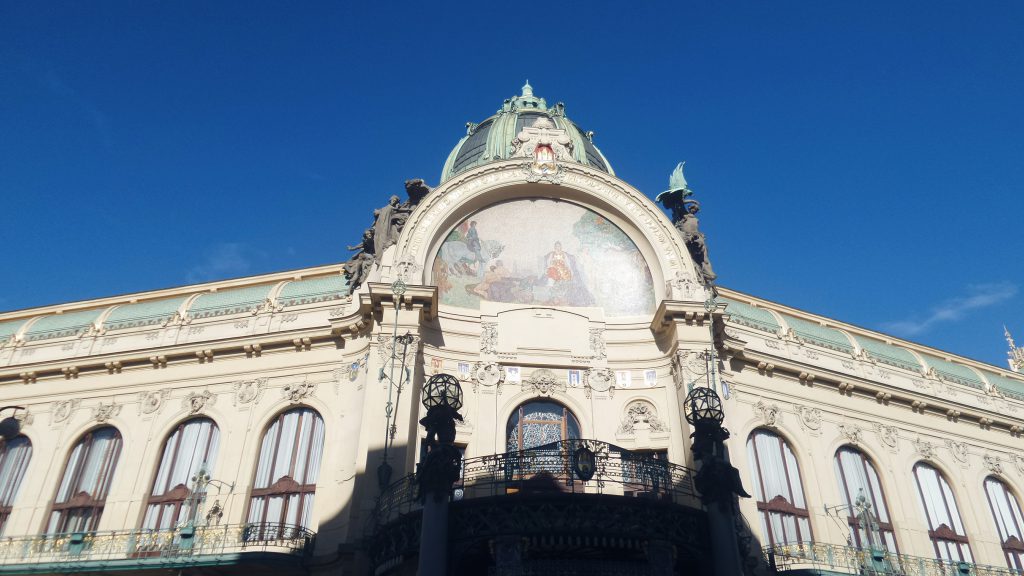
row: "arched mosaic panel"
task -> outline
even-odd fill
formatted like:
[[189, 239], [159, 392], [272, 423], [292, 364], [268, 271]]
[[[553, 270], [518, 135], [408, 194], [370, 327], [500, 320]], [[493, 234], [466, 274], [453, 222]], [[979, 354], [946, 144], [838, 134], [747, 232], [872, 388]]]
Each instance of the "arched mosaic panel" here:
[[465, 219], [450, 232], [440, 247], [432, 265], [432, 283], [438, 286], [441, 304], [478, 309], [482, 301], [576, 307], [602, 307], [608, 316], [627, 316], [653, 313], [655, 304], [651, 271], [636, 244], [612, 222], [597, 213], [576, 204], [549, 199], [521, 199], [490, 206]]

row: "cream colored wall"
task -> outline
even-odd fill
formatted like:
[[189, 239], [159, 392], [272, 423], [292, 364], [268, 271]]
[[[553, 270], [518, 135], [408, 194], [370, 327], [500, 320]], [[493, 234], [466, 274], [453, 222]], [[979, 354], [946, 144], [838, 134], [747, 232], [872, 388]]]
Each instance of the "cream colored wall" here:
[[[730, 384], [731, 396], [725, 403], [728, 427], [733, 433], [728, 447], [750, 493], [753, 478], [747, 458], [746, 441], [753, 430], [769, 429], [788, 441], [798, 459], [815, 541], [844, 545], [849, 534], [845, 511], [826, 513], [826, 508], [843, 505], [833, 465], [834, 453], [843, 446], [851, 446], [865, 453], [878, 472], [892, 518], [900, 552], [923, 557], [935, 557], [912, 469], [917, 462], [927, 462], [945, 474], [955, 495], [976, 563], [1002, 566], [1006, 564], [982, 482], [990, 475], [1001, 479], [1020, 498], [1024, 484], [1024, 460], [1020, 455], [1020, 438], [1007, 428], [1020, 420], [1021, 403], [967, 387], [940, 381], [933, 375], [924, 375], [885, 365], [886, 379], [877, 378], [882, 368], [870, 361], [732, 323], [727, 331], [732, 342], [743, 342], [744, 349], [731, 351], [723, 376]], [[763, 544], [767, 544], [754, 499], [741, 500], [741, 509]], [[992, 418], [996, 425], [979, 425], [979, 418]], [[961, 413], [957, 418], [947, 415], [951, 409]], [[761, 306], [770, 309], [773, 304], [761, 301]], [[927, 403], [923, 410], [913, 403]]]

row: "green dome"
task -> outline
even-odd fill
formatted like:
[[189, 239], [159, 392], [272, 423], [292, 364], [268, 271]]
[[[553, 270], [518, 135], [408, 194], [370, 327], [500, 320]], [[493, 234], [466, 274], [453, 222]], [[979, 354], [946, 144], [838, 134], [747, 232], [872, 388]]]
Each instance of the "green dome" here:
[[577, 162], [614, 175], [609, 163], [593, 142], [593, 132], [585, 132], [564, 115], [565, 106], [561, 102], [549, 108], [544, 99], [534, 96], [532, 88], [528, 82], [522, 87], [522, 94], [506, 100], [496, 114], [477, 124], [467, 122], [467, 133], [452, 150], [444, 166], [441, 178], [443, 182], [460, 173], [490, 162], [508, 159], [512, 155], [513, 142], [524, 126], [531, 126], [538, 118], [545, 117], [551, 121], [557, 129], [565, 130], [571, 141], [572, 158]]

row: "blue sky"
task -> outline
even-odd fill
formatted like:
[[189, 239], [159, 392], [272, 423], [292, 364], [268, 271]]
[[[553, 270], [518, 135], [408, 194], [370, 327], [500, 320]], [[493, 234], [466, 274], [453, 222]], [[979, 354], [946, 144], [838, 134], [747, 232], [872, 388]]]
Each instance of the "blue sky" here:
[[378, 206], [415, 176], [436, 185], [444, 159], [469, 122], [488, 117], [529, 78], [538, 96], [567, 103], [567, 115], [589, 130], [620, 176], [652, 197], [664, 188], [674, 163], [687, 159], [687, 177], [703, 206], [701, 221], [721, 285], [1005, 367], [1004, 322], [1024, 340], [1024, 275], [1019, 224], [1024, 202], [1024, 4], [1017, 2], [765, 2], [501, 4], [368, 2], [37, 2], [0, 2], [0, 225], [0, 311], [345, 260]]

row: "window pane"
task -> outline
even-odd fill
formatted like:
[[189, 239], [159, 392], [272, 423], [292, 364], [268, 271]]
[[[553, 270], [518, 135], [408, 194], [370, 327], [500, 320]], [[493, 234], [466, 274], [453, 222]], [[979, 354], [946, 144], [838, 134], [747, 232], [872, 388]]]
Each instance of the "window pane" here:
[[[323, 421], [319, 414], [310, 409], [300, 408], [283, 413], [269, 426], [262, 439], [248, 516], [249, 522], [281, 523], [308, 527], [311, 519], [311, 507], [321, 464], [325, 433]], [[255, 531], [250, 539], [257, 538], [260, 533], [275, 538], [279, 531]]]
[[766, 537], [769, 545], [812, 540], [811, 532], [798, 463], [790, 447], [776, 434], [765, 431], [756, 431], [748, 438], [747, 447], [749, 463], [754, 476], [754, 491], [758, 501], [758, 508], [769, 514]]
[[176, 526], [189, 518], [190, 507], [187, 502], [193, 488], [192, 478], [202, 469], [208, 470], [216, 455], [219, 438], [219, 430], [214, 421], [204, 418], [187, 421], [178, 426], [165, 443], [149, 500], [150, 503], [142, 527], [146, 529], [162, 529]]
[[[112, 427], [104, 427], [88, 433], [80, 439], [73, 448], [64, 471], [47, 530], [51, 532], [90, 531], [95, 529], [100, 517], [120, 455], [121, 439], [119, 432]], [[74, 504], [69, 503], [74, 498]]]

